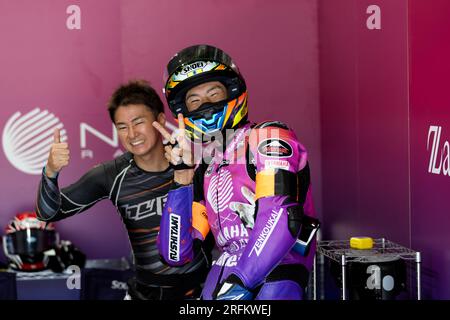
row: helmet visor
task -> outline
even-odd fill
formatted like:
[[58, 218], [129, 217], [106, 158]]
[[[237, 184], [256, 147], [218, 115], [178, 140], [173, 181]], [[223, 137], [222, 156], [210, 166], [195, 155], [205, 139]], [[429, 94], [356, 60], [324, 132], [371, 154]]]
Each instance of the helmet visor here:
[[57, 242], [57, 236], [54, 230], [26, 229], [9, 234], [5, 236], [6, 246], [9, 254], [32, 255], [40, 253], [49, 249], [55, 246]]

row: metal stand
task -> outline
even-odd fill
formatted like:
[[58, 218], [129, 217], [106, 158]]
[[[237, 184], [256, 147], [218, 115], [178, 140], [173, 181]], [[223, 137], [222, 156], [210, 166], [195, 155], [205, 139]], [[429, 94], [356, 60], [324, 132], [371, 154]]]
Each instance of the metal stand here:
[[370, 255], [364, 255], [364, 250], [351, 249], [350, 246], [349, 240], [318, 241], [316, 255], [314, 259], [313, 270], [314, 279], [313, 284], [314, 293], [313, 294], [314, 300], [317, 300], [317, 288], [318, 284], [317, 273], [317, 262], [320, 256], [326, 257], [338, 263], [341, 268], [342, 285], [341, 296], [342, 300], [347, 300], [347, 266], [348, 262], [367, 262], [375, 256], [382, 259], [386, 258], [399, 259], [414, 261], [416, 266], [417, 300], [421, 300], [421, 257], [420, 252], [415, 251], [385, 239], [384, 237], [379, 239], [374, 239], [374, 244], [372, 249], [370, 249]]

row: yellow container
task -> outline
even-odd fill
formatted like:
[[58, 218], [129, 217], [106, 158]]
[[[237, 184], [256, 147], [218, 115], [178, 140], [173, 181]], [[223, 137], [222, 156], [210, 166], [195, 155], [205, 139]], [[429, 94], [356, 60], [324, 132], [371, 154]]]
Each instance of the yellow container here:
[[354, 249], [371, 249], [373, 246], [373, 239], [370, 237], [351, 237], [350, 240], [350, 247]]

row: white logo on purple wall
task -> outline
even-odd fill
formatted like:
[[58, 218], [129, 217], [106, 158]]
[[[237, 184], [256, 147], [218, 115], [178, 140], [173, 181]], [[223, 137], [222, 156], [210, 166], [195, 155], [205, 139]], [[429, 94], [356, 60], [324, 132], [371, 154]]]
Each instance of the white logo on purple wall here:
[[55, 128], [60, 128], [61, 142], [67, 141], [67, 135], [63, 125], [57, 116], [47, 110], [40, 110], [40, 108], [36, 108], [25, 114], [18, 111], [11, 116], [7, 122], [3, 130], [2, 143], [4, 152], [7, 158], [12, 165], [19, 170], [27, 174], [40, 175], [47, 160], [49, 151], [53, 141], [53, 132]]
[[431, 149], [430, 148], [430, 138], [433, 133], [432, 147], [430, 155], [429, 162], [428, 172], [430, 173], [439, 175], [442, 174], [445, 176], [450, 176], [450, 145], [449, 141], [445, 141], [441, 142], [441, 136], [442, 126], [430, 126], [429, 128], [427, 142], [427, 150]]
[[367, 18], [366, 23], [367, 29], [372, 30], [380, 30], [381, 28], [381, 10], [379, 6], [375, 5], [371, 5], [367, 8], [366, 13], [372, 15]]

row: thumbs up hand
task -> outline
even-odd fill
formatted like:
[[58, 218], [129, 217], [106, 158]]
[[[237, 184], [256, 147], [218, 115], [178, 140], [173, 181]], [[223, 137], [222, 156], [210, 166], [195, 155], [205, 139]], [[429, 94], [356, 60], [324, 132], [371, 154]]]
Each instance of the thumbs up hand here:
[[49, 153], [48, 160], [46, 166], [45, 172], [48, 177], [53, 178], [57, 176], [61, 169], [69, 164], [69, 148], [68, 143], [60, 142], [60, 130], [57, 128], [55, 128], [54, 133], [54, 140]]

